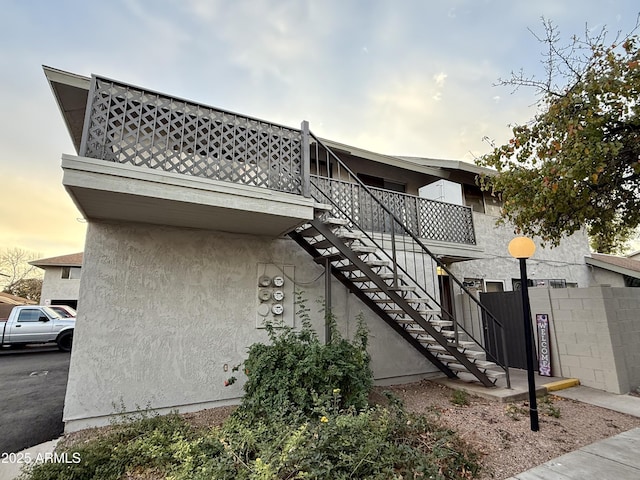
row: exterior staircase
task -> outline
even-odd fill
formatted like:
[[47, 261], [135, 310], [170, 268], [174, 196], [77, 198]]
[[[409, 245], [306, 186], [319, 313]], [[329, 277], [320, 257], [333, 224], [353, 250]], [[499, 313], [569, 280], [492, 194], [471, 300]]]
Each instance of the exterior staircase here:
[[368, 228], [372, 223], [364, 219], [362, 213], [354, 215], [347, 203], [341, 201], [341, 187], [334, 188], [327, 177], [311, 175], [311, 192], [315, 200], [328, 206], [318, 211], [315, 219], [291, 232], [289, 236], [305, 249], [318, 263], [323, 265], [343, 284], [410, 344], [449, 377], [471, 377], [488, 387], [494, 386], [497, 380], [505, 376], [509, 387], [508, 368], [492, 358], [484, 346], [486, 339], [474, 339], [457, 320], [454, 313], [446, 311], [438, 300], [439, 294], [437, 287], [427, 274], [427, 270], [443, 269], [469, 298], [467, 303], [474, 306], [485, 322], [497, 322], [464, 286], [402, 223], [390, 208], [380, 203], [371, 191], [333, 153], [316, 138], [316, 160], [323, 152], [325, 164], [333, 163], [336, 167], [327, 170], [338, 171], [338, 178], [350, 177], [348, 183], [359, 183], [359, 196], [369, 194], [368, 203], [370, 216], [382, 218], [390, 233], [374, 233]]

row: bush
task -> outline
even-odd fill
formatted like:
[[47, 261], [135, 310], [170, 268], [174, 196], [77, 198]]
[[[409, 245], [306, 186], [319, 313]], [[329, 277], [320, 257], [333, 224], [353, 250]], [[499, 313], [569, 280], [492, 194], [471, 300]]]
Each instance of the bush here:
[[175, 477], [181, 480], [194, 479], [300, 479], [307, 478], [332, 480], [349, 479], [407, 479], [412, 478], [463, 479], [473, 478], [480, 471], [475, 456], [452, 431], [441, 428], [427, 418], [407, 414], [402, 407], [370, 408], [359, 412], [341, 413], [292, 424], [280, 419], [258, 421], [249, 425], [236, 416], [226, 423], [221, 434], [226, 452], [202, 468], [197, 476]]
[[181, 417], [175, 413], [170, 415], [149, 417], [145, 415], [128, 423], [113, 425], [106, 434], [102, 434], [89, 441], [66, 448], [68, 459], [79, 458], [79, 463], [47, 463], [35, 465], [31, 470], [21, 477], [33, 480], [92, 480], [118, 480], [127, 472], [138, 470], [154, 470], [169, 471], [176, 465], [188, 465], [193, 468], [222, 452], [223, 448], [215, 435], [204, 435], [193, 428]]
[[280, 416], [301, 415], [306, 417], [318, 415], [318, 406], [336, 400], [333, 391], [340, 391], [338, 402], [334, 407], [339, 410], [351, 408], [359, 410], [367, 407], [369, 393], [373, 384], [373, 376], [370, 367], [370, 358], [366, 350], [368, 337], [362, 316], [358, 316], [357, 328], [353, 342], [343, 339], [337, 329], [333, 316], [327, 319], [331, 332], [331, 342], [323, 345], [310, 325], [307, 306], [298, 293], [298, 316], [302, 321], [300, 332], [288, 327], [277, 328], [273, 325], [266, 325], [271, 343], [267, 345], [258, 343], [251, 346], [244, 364], [244, 371], [248, 378], [244, 386], [245, 394], [237, 415], [253, 418], [262, 418], [276, 414]]

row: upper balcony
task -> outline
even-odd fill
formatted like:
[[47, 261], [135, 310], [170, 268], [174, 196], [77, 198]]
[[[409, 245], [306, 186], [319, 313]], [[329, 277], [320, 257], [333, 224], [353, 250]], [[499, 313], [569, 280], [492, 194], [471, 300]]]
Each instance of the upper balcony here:
[[[206, 106], [97, 76], [88, 78], [44, 67], [46, 74], [71, 134], [78, 156], [63, 155], [64, 185], [85, 217], [94, 220], [132, 221], [272, 236], [281, 235], [312, 218], [316, 202], [314, 192], [330, 189], [333, 197], [351, 204], [351, 209], [365, 219], [369, 207], [362, 202], [357, 190], [371, 187], [333, 177], [332, 168], [314, 163], [312, 153], [316, 147], [304, 121], [301, 129], [295, 129]], [[471, 208], [428, 200], [372, 187], [370, 191], [418, 236], [427, 240], [472, 246], [475, 242]], [[385, 233], [385, 222], [372, 217], [364, 220], [372, 231]]]

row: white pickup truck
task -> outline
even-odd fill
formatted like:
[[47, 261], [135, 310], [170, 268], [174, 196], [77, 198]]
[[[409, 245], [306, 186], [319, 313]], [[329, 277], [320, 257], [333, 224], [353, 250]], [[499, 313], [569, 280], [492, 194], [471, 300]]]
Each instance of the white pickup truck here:
[[75, 318], [63, 318], [60, 314], [48, 307], [32, 305], [28, 306], [14, 306], [7, 319], [0, 319], [0, 347], [10, 346], [17, 347], [29, 344], [34, 344], [55, 342], [60, 350], [68, 352], [72, 347]]

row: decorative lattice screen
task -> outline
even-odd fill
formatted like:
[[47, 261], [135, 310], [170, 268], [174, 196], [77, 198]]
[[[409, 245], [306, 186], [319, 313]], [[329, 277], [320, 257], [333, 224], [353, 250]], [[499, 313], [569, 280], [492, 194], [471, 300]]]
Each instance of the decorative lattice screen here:
[[300, 131], [159, 94], [94, 76], [89, 116], [83, 139], [82, 156], [200, 177], [250, 185], [286, 192], [300, 194], [302, 187], [302, 139]]
[[[383, 204], [417, 237], [439, 241], [475, 245], [475, 238], [471, 209], [469, 207], [450, 204], [395, 192], [369, 187], [374, 196]], [[314, 176], [312, 183], [315, 189], [321, 190], [339, 206], [332, 214], [354, 221], [364, 230], [375, 232], [392, 233], [392, 218], [359, 184]], [[401, 229], [397, 228], [395, 233], [399, 233]]]

